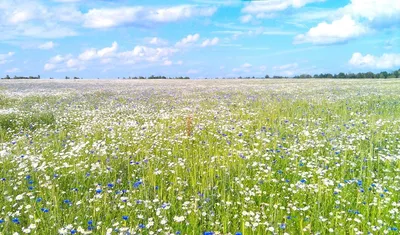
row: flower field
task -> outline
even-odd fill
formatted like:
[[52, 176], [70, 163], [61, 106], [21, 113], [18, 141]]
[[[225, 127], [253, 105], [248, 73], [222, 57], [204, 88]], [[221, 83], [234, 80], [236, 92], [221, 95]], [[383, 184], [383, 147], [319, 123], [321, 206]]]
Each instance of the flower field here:
[[152, 81], [42, 80], [38, 81], [0, 81], [0, 234], [236, 234], [399, 234], [400, 227], [400, 80], [250, 80]]

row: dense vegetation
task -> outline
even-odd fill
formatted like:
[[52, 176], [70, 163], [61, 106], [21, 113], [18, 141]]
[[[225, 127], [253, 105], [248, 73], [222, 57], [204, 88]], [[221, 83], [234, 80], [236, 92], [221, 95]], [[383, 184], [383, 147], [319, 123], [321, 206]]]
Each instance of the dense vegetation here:
[[7, 234], [147, 234], [291, 234], [398, 234], [400, 224], [400, 80], [278, 80], [192, 81], [166, 80], [162, 82], [132, 80], [59, 82], [41, 81], [11, 82], [1, 83], [0, 132], [0, 234]]

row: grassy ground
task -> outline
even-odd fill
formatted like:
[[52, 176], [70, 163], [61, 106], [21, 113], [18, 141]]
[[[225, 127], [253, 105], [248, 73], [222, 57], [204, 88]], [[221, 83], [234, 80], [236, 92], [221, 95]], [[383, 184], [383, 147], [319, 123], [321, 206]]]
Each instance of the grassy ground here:
[[307, 80], [221, 81], [1, 81], [0, 86], [0, 230], [0, 234], [90, 234], [231, 234], [399, 234], [400, 223], [400, 81], [352, 80]]

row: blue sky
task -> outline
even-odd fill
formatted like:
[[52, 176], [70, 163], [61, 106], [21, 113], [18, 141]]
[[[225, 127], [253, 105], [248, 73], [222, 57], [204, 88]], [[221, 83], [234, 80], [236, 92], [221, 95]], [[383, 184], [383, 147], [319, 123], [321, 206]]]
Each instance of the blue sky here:
[[0, 0], [0, 76], [11, 75], [40, 75], [44, 77], [62, 78], [66, 76], [77, 76], [87, 78], [107, 78], [156, 75], [202, 77], [225, 77], [278, 75], [289, 76], [305, 73], [313, 74], [330, 72], [389, 71], [400, 68], [400, 0], [274, 0], [245, 1], [231, 0], [92, 0]]

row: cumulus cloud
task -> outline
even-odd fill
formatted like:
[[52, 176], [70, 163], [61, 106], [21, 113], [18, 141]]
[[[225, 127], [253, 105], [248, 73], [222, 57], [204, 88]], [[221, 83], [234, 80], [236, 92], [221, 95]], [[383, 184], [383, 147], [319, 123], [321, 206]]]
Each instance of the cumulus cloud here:
[[204, 40], [202, 44], [201, 45], [202, 47], [213, 46], [218, 44], [219, 40], [219, 39], [220, 38], [216, 37], [212, 39], [208, 39]]
[[282, 11], [286, 9], [291, 7], [294, 8], [300, 8], [306, 5], [307, 4], [315, 2], [321, 2], [325, 0], [270, 0], [268, 1], [252, 1], [245, 5], [245, 6], [242, 10], [243, 13], [254, 14], [266, 12], [271, 12]]
[[331, 23], [323, 22], [312, 28], [305, 34], [296, 35], [294, 42], [297, 43], [332, 44], [333, 43], [344, 42], [350, 39], [359, 37], [375, 29], [380, 30], [395, 25], [399, 26], [400, 20], [400, 1], [396, 0], [352, 0], [349, 4], [344, 7], [339, 9], [335, 12], [331, 13], [336, 18]]
[[148, 8], [140, 6], [136, 7], [105, 8], [101, 9], [91, 9], [84, 16], [84, 26], [90, 28], [108, 28], [126, 25], [147, 25], [150, 23], [163, 23], [174, 22], [195, 17], [204, 17], [211, 16], [216, 12], [217, 8], [213, 7], [201, 7], [190, 5], [182, 5], [166, 8]]
[[112, 56], [118, 49], [118, 44], [117, 42], [113, 42], [111, 47], [108, 47], [98, 50], [92, 48], [85, 51], [79, 55], [79, 59], [85, 61], [94, 59], [98, 58], [102, 58]]
[[176, 6], [167, 8], [163, 8], [152, 10], [150, 10], [148, 15], [146, 18], [151, 21], [156, 22], [173, 22], [193, 17], [202, 16], [211, 16], [216, 12], [217, 8], [215, 7], [200, 7], [189, 5], [182, 5], [180, 6]]
[[400, 1], [396, 0], [351, 0], [351, 3], [339, 10], [346, 14], [350, 14], [356, 17], [362, 17], [367, 19], [371, 21], [378, 20], [384, 18], [395, 18], [400, 19]]
[[0, 54], [0, 64], [4, 64], [10, 62], [10, 60], [9, 59], [16, 53], [12, 52], [9, 52], [5, 54]]
[[154, 38], [149, 38], [148, 41], [149, 44], [156, 45], [167, 45], [168, 43], [167, 41], [158, 37], [152, 37]]
[[52, 41], [48, 41], [50, 42], [47, 42], [38, 46], [39, 49], [44, 50], [49, 50], [54, 48], [55, 46], [55, 45]]
[[349, 16], [345, 15], [340, 19], [336, 20], [331, 23], [323, 22], [319, 24], [315, 27], [311, 28], [307, 33], [298, 35], [295, 38], [294, 43], [303, 43], [326, 44], [331, 44], [345, 42], [353, 38], [355, 38], [368, 33], [369, 29], [361, 24], [355, 21]]
[[364, 67], [373, 68], [384, 69], [388, 69], [400, 66], [400, 54], [386, 54], [386, 53], [380, 56], [375, 56], [368, 54], [367, 53], [364, 57], [361, 53], [358, 52], [353, 54], [351, 59], [349, 60], [349, 64], [356, 67]]
[[185, 47], [191, 45], [199, 40], [200, 36], [201, 35], [197, 33], [192, 35], [191, 34], [182, 39], [183, 40], [178, 41], [175, 45], [177, 47]]

